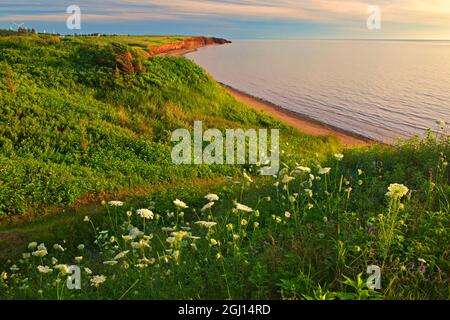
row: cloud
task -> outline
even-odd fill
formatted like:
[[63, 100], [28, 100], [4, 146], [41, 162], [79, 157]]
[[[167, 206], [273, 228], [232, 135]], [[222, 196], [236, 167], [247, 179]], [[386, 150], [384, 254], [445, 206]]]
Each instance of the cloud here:
[[69, 5], [76, 4], [81, 7], [84, 21], [100, 22], [105, 21], [113, 22], [142, 21], [150, 20], [155, 21], [208, 21], [214, 23], [220, 21], [236, 21], [299, 22], [338, 25], [344, 28], [353, 28], [358, 25], [364, 28], [366, 19], [368, 15], [366, 11], [368, 4], [380, 6], [382, 14], [382, 23], [402, 25], [413, 28], [420, 26], [425, 28], [448, 29], [450, 25], [450, 0], [300, 0], [152, 0], [99, 0], [95, 1], [79, 0], [61, 0], [57, 2], [48, 0], [42, 0], [38, 2], [29, 0], [5, 1], [0, 4], [0, 21], [61, 21], [67, 18], [65, 11]]

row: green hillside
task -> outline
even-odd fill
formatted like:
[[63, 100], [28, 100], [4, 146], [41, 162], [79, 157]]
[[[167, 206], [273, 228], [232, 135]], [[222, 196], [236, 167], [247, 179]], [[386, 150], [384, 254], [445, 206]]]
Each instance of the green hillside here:
[[[239, 103], [199, 67], [187, 59], [171, 57], [147, 57], [146, 44], [177, 42], [178, 37], [92, 37], [64, 38], [40, 35], [0, 36], [0, 257], [0, 299], [388, 299], [450, 299], [450, 194], [448, 160], [450, 156], [450, 142], [443, 125], [438, 136], [430, 133], [425, 139], [414, 138], [393, 146], [377, 145], [356, 149], [345, 149], [336, 138], [309, 136]], [[260, 177], [256, 165], [212, 166], [174, 165], [171, 159], [171, 133], [178, 128], [192, 129], [194, 120], [201, 120], [207, 128], [280, 128], [282, 170], [276, 176]], [[371, 265], [379, 266], [381, 274], [382, 289], [372, 290], [367, 287], [367, 268]], [[66, 283], [70, 265], [79, 266], [81, 273], [81, 290], [68, 290]]]

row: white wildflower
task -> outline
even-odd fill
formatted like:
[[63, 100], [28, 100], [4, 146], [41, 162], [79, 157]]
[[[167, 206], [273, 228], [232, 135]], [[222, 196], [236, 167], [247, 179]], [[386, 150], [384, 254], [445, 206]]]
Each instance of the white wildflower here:
[[406, 195], [409, 191], [409, 189], [405, 186], [406, 185], [394, 183], [396, 184], [392, 184], [388, 187], [388, 191], [386, 194], [388, 197], [393, 198], [398, 198], [400, 199]]
[[119, 260], [125, 257], [129, 252], [129, 250], [127, 250], [122, 252], [121, 252], [117, 254], [114, 258], [114, 260]]
[[189, 208], [186, 203], [178, 199], [177, 199], [172, 202], [176, 205], [175, 206], [181, 209], [185, 209]]
[[208, 229], [218, 224], [215, 222], [202, 221], [198, 221], [194, 223], [204, 227]]
[[121, 207], [125, 204], [121, 201], [109, 201], [108, 204], [110, 206], [117, 207]]
[[142, 218], [145, 219], [152, 219], [154, 218], [154, 214], [151, 210], [147, 209], [141, 209], [137, 210], [137, 214]]
[[41, 273], [46, 274], [50, 273], [54, 270], [52, 269], [47, 266], [45, 266], [39, 265], [38, 267], [37, 265], [37, 270]]
[[250, 213], [253, 212], [253, 209], [245, 205], [239, 203], [235, 203], [235, 206], [237, 210]]
[[319, 168], [319, 175], [324, 175], [330, 173], [331, 169], [332, 168], [326, 167], [328, 168]]
[[203, 206], [201, 210], [203, 212], [207, 210], [212, 208], [212, 206], [216, 203], [214, 202], [209, 202], [209, 203]]
[[92, 286], [98, 287], [106, 281], [106, 277], [102, 275], [96, 275], [92, 277], [90, 281]]
[[206, 199], [211, 202], [216, 201], [220, 200], [219, 199], [218, 195], [214, 194], [209, 194], [205, 196], [205, 200]]

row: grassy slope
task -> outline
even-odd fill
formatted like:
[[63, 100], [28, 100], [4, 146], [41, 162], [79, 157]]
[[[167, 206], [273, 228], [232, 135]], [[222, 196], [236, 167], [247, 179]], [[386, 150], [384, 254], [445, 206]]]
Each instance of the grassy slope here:
[[[236, 102], [195, 65], [181, 58], [152, 58], [146, 65], [146, 72], [134, 75], [116, 74], [113, 65], [100, 63], [108, 55], [94, 44], [62, 42], [32, 38], [0, 39], [0, 53], [3, 71], [11, 66], [15, 90], [11, 90], [11, 81], [6, 76], [0, 84], [2, 110], [8, 110], [0, 116], [1, 129], [0, 206], [5, 214], [19, 213], [39, 204], [68, 203], [87, 193], [103, 190], [122, 191], [120, 199], [127, 201], [124, 208], [115, 209], [97, 204], [67, 207], [63, 213], [21, 224], [3, 225], [0, 229], [0, 248], [3, 258], [14, 257], [14, 262], [0, 264], [0, 271], [8, 271], [8, 278], [1, 283], [0, 298], [110, 298], [198, 298], [365, 298], [369, 294], [362, 285], [345, 278], [355, 279], [371, 263], [382, 266], [383, 288], [380, 295], [371, 296], [397, 299], [418, 298], [449, 298], [448, 286], [450, 239], [449, 193], [449, 170], [445, 163], [450, 154], [448, 140], [437, 141], [432, 137], [424, 141], [413, 141], [397, 147], [381, 146], [365, 149], [345, 151], [343, 161], [337, 162], [329, 155], [342, 149], [334, 139], [305, 136]], [[203, 119], [210, 127], [281, 127], [284, 162], [293, 168], [296, 163], [312, 166], [314, 175], [318, 175], [317, 163], [332, 168], [330, 175], [314, 181], [310, 187], [308, 178], [299, 176], [286, 188], [274, 188], [272, 179], [259, 179], [249, 184], [226, 182], [219, 176], [240, 174], [242, 168], [204, 167], [179, 167], [170, 164], [168, 137], [174, 128], [192, 126], [193, 119]], [[49, 257], [57, 257], [61, 263], [73, 264], [73, 258], [80, 255], [85, 257], [81, 265], [107, 277], [106, 283], [98, 290], [89, 285], [89, 276], [83, 273], [83, 291], [58, 293], [53, 281], [64, 276], [53, 272], [43, 284], [35, 266], [41, 264], [52, 265]], [[134, 249], [120, 238], [126, 233], [129, 222], [143, 230], [143, 222], [134, 212], [140, 207], [149, 207], [162, 216], [160, 220], [147, 222], [146, 234], [153, 234], [151, 249]], [[160, 228], [177, 224], [171, 213], [178, 214], [171, 203], [176, 197], [186, 201], [190, 206], [178, 227], [192, 227], [191, 234], [200, 236], [196, 251], [190, 246], [191, 240], [185, 239], [177, 245], [169, 245], [165, 240], [171, 233]], [[412, 190], [402, 202], [406, 207], [394, 218], [385, 196], [387, 186], [396, 182], [406, 184]], [[29, 241], [45, 242], [50, 254], [43, 259], [16, 260]], [[242, 216], [231, 213], [234, 199], [260, 210], [261, 215]], [[222, 197], [211, 212], [198, 212], [205, 203], [203, 195], [214, 191]], [[380, 230], [391, 222], [395, 226], [387, 257], [382, 254], [387, 242]], [[103, 265], [102, 261], [113, 259], [117, 252], [130, 249], [128, 257], [113, 267]], [[211, 234], [192, 223], [200, 219], [217, 221], [218, 225]], [[110, 236], [97, 238], [90, 224], [82, 223], [83, 215], [91, 215], [97, 231], [108, 230]], [[142, 254], [157, 261], [142, 269]], [[56, 242], [62, 244], [67, 250], [60, 254], [51, 245]], [[127, 191], [134, 187], [144, 192], [127, 198]], [[421, 269], [417, 258], [427, 259], [426, 272]], [[209, 245], [212, 237], [221, 241], [221, 247]], [[312, 188], [314, 196], [309, 200], [304, 188]], [[108, 216], [116, 213], [119, 221], [116, 225]], [[228, 222], [236, 226], [233, 232], [226, 231]], [[80, 242], [87, 246], [82, 253], [76, 247]], [[131, 222], [125, 214], [127, 210], [133, 210]], [[20, 271], [9, 270], [12, 264], [19, 265]], [[174, 251], [181, 251], [180, 261], [175, 259]], [[241, 227], [243, 217], [249, 222], [248, 227]], [[173, 185], [161, 185], [161, 181], [174, 181]], [[285, 210], [292, 214], [291, 219], [284, 216]], [[254, 230], [253, 223], [259, 221], [260, 227]], [[241, 237], [232, 241], [233, 233]], [[110, 242], [112, 234], [119, 240]], [[296, 201], [289, 201], [298, 192]], [[219, 252], [225, 258], [216, 259]], [[281, 219], [280, 224], [272, 215]]]
[[[0, 37], [0, 72], [4, 74], [0, 86], [1, 121], [0, 134], [0, 215], [24, 213], [32, 207], [72, 202], [88, 193], [103, 191], [116, 191], [138, 186], [143, 187], [161, 182], [196, 177], [209, 177], [221, 174], [234, 174], [235, 169], [227, 167], [206, 167], [176, 166], [171, 163], [169, 139], [173, 130], [182, 127], [192, 127], [194, 120], [204, 120], [204, 126], [222, 129], [240, 127], [278, 127], [284, 129], [284, 137], [297, 136], [296, 145], [308, 146], [307, 156], [318, 152], [323, 157], [323, 150], [334, 151], [340, 148], [333, 138], [315, 139], [299, 134], [268, 117], [250, 110], [232, 98], [196, 65], [182, 58], [152, 58], [145, 63], [145, 70], [137, 74], [123, 74], [118, 72], [110, 44], [114, 41], [130, 43], [147, 43], [178, 41], [180, 39], [139, 37], [135, 38], [100, 38], [100, 45], [95, 38], [62, 40], [52, 37]], [[298, 158], [306, 154], [300, 151]]]

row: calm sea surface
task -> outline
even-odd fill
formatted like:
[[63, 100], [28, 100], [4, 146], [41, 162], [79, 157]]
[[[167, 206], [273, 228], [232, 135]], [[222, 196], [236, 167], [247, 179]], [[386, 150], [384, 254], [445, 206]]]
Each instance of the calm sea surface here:
[[437, 129], [436, 120], [450, 121], [450, 42], [406, 41], [369, 41], [319, 40], [267, 41], [236, 41], [229, 45], [204, 47], [186, 57], [193, 60], [209, 72], [216, 80], [300, 114], [313, 118], [337, 127], [381, 141], [390, 142], [399, 137], [403, 138], [417, 134], [423, 135], [427, 128]]

